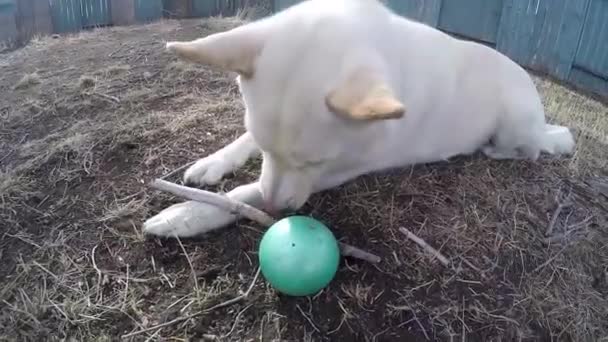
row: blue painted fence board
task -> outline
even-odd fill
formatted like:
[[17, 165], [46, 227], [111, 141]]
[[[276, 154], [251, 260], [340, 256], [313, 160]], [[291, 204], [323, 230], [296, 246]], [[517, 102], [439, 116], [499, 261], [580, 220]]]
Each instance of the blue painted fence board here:
[[12, 43], [16, 39], [18, 32], [16, 26], [15, 17], [12, 13], [6, 12], [2, 12], [0, 15], [0, 42], [8, 42]]
[[213, 16], [216, 10], [216, 5], [215, 1], [205, 0], [193, 0], [192, 3], [192, 14], [195, 16], [204, 17]]
[[438, 28], [448, 32], [494, 45], [496, 43], [496, 39], [503, 6], [503, 0], [461, 0], [457, 1], [451, 0], [444, 0], [442, 4], [439, 17]]
[[574, 62], [575, 66], [581, 68], [608, 80], [608, 0], [591, 0], [588, 9], [583, 31], [575, 58]]
[[[520, 64], [534, 70], [542, 72], [583, 87], [608, 97], [608, 0], [382, 0], [397, 13], [458, 36], [488, 43]], [[275, 12], [305, 0], [274, 0]]]
[[274, 0], [274, 5], [273, 3], [274, 9], [277, 12], [289, 7], [301, 1], [302, 0]]
[[16, 6], [15, 1], [17, 0], [0, 0], [0, 14], [12, 14], [15, 10]]
[[135, 16], [137, 21], [146, 22], [155, 20], [161, 18], [163, 11], [162, 0], [135, 0]]
[[438, 26], [439, 18], [442, 0], [389, 0], [387, 3], [389, 7], [399, 14], [407, 17], [427, 24], [431, 26]]
[[80, 30], [82, 27], [82, 20], [80, 4], [80, 0], [50, 0], [51, 13], [54, 31], [58, 33], [73, 32]]
[[582, 70], [575, 67], [572, 70], [569, 76], [568, 81], [572, 84], [592, 92], [608, 97], [608, 81], [604, 78], [598, 77], [588, 72]]
[[81, 9], [82, 23], [83, 27], [105, 26], [111, 24], [110, 5], [109, 0], [81, 0]]
[[505, 0], [497, 45], [498, 50], [509, 56], [519, 63], [566, 80], [571, 70], [581, 34], [589, 0]]
[[[200, 17], [219, 16], [232, 16], [236, 14], [241, 7], [248, 2], [245, 0], [192, 0], [192, 15]], [[285, 3], [284, 4], [287, 8], [289, 4]]]

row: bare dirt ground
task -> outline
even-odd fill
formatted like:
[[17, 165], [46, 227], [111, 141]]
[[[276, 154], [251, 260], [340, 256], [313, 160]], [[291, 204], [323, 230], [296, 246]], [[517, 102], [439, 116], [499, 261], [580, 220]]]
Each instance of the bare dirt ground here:
[[[247, 289], [257, 269], [256, 248], [264, 228], [244, 220], [225, 230], [197, 239], [179, 241], [144, 238], [140, 229], [141, 222], [178, 199], [148, 189], [147, 182], [184, 164], [211, 153], [242, 133], [242, 106], [232, 76], [181, 62], [163, 50], [164, 40], [195, 38], [239, 24], [237, 19], [163, 21], [145, 26], [97, 30], [68, 37], [39, 39], [20, 49], [0, 56], [0, 341], [113, 341], [131, 333], [147, 330], [124, 340], [147, 341], [237, 340], [242, 341], [595, 341], [608, 340], [608, 107], [550, 82], [536, 78], [552, 121], [568, 124], [577, 131], [578, 150], [574, 158], [543, 158], [537, 162], [494, 161], [477, 156], [363, 177], [340, 188], [315, 195], [302, 211], [327, 223], [341, 240], [383, 256], [379, 266], [343, 259], [337, 278], [322, 293], [310, 298], [290, 298], [279, 295], [261, 278], [245, 301], [189, 319], [173, 320], [200, 312]], [[454, 266], [446, 268], [398, 232], [398, 227], [406, 227], [446, 254]], [[257, 177], [259, 163], [255, 161], [213, 190], [226, 190]]]

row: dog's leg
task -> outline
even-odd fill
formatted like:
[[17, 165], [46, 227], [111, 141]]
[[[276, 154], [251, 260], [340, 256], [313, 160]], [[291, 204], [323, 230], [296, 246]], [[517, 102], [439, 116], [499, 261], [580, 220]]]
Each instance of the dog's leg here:
[[247, 132], [231, 143], [223, 148], [208, 156], [199, 160], [193, 165], [186, 170], [184, 177], [184, 183], [190, 185], [197, 185], [201, 186], [208, 185], [215, 185], [227, 174], [236, 170], [244, 165], [250, 158], [257, 157], [260, 152], [250, 133]]
[[[187, 201], [185, 202], [176, 204], [165, 209], [145, 222], [143, 226], [143, 231], [147, 234], [168, 237], [191, 237], [214, 230], [226, 227], [235, 222], [237, 216], [211, 205], [194, 201]], [[263, 204], [259, 183], [255, 182], [246, 185], [240, 186], [227, 193], [228, 197], [237, 201], [244, 202], [258, 208], [262, 208]]]
[[[222, 228], [234, 223], [238, 217], [214, 206], [194, 201], [187, 201], [172, 206], [165, 209], [145, 222], [143, 229], [146, 234], [169, 237], [190, 237]], [[263, 211], [264, 204], [259, 181], [245, 185], [240, 186], [227, 193], [228, 198], [247, 203]], [[351, 168], [341, 172], [337, 172], [321, 177], [319, 182], [314, 187], [314, 193], [326, 190], [343, 184], [366, 172], [365, 168]], [[286, 208], [274, 208], [280, 210]]]
[[516, 149], [501, 149], [495, 146], [486, 145], [482, 148], [482, 152], [488, 157], [492, 159], [501, 160], [505, 160], [509, 159], [516, 160], [525, 159], [527, 158]]

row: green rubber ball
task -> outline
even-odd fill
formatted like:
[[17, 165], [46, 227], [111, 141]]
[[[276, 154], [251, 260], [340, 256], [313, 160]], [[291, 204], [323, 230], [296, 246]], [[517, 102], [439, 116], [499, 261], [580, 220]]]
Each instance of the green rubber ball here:
[[281, 219], [271, 226], [262, 237], [259, 247], [259, 261], [261, 272], [266, 280], [278, 291], [291, 296], [305, 296], [315, 294], [329, 284], [334, 277], [338, 269], [340, 257], [339, 245], [332, 232], [322, 223], [312, 218], [305, 216], [292, 216]]

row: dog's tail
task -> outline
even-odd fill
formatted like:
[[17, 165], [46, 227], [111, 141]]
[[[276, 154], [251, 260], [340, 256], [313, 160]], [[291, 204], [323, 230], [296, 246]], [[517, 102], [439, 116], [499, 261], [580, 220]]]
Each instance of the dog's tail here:
[[541, 150], [547, 153], [555, 155], [562, 155], [560, 154], [570, 155], [574, 152], [575, 144], [573, 135], [568, 127], [550, 124], [546, 124], [543, 138], [541, 144]]

